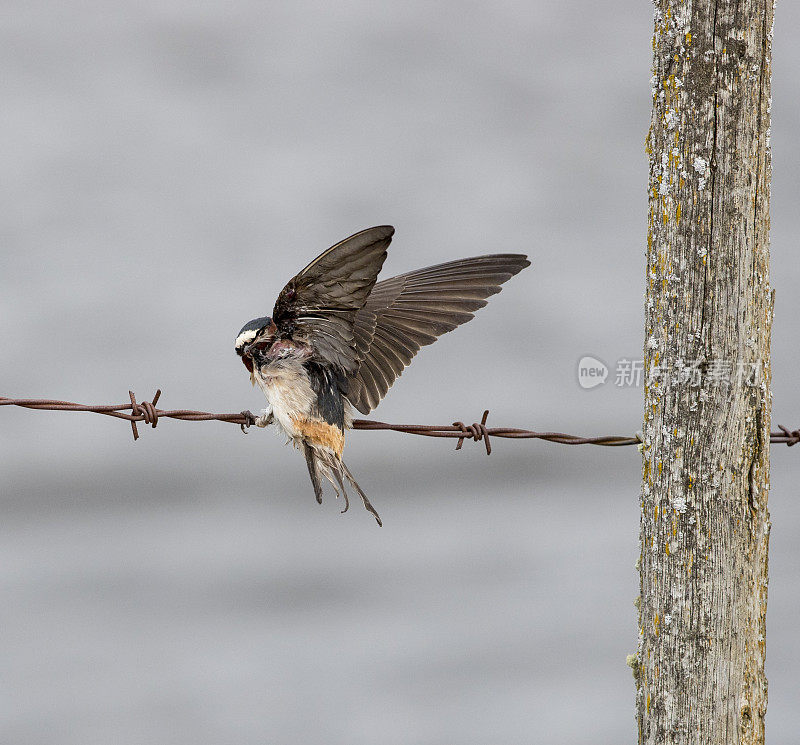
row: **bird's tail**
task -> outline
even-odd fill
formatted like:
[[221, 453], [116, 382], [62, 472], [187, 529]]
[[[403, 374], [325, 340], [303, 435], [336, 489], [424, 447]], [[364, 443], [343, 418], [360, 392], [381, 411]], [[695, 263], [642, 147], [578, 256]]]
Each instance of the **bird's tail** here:
[[[382, 528], [382, 522], [380, 516], [370, 502], [368, 498], [352, 475], [349, 469], [343, 461], [339, 460], [338, 462], [340, 467], [347, 479], [359, 494], [366, 509], [369, 512], [374, 516], [378, 525]], [[341, 477], [339, 477], [339, 481], [341, 484]]]
[[303, 442], [304, 454], [317, 501], [320, 504], [322, 504], [322, 489], [319, 472], [315, 455], [315, 451], [313, 447]]
[[309, 472], [316, 498], [318, 503], [322, 504], [322, 486], [320, 476], [324, 476], [333, 486], [338, 498], [341, 492], [345, 502], [343, 513], [349, 508], [349, 500], [344, 481], [347, 480], [357, 492], [361, 498], [365, 508], [375, 517], [378, 525], [382, 527], [382, 520], [344, 462], [338, 456], [326, 449], [318, 448], [303, 442], [303, 448]]

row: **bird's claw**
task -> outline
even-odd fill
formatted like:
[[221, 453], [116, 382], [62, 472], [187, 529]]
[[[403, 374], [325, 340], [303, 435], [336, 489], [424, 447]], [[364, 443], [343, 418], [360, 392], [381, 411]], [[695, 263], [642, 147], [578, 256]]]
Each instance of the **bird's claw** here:
[[274, 418], [271, 409], [263, 409], [260, 416], [257, 416], [248, 410], [242, 411], [241, 414], [245, 421], [240, 426], [243, 433], [247, 434], [247, 430], [249, 427], [254, 425], [260, 428], [263, 428], [274, 422]]
[[244, 434], [248, 433], [248, 428], [257, 422], [257, 418], [250, 410], [245, 410], [241, 412], [242, 417], [246, 420], [239, 426]]

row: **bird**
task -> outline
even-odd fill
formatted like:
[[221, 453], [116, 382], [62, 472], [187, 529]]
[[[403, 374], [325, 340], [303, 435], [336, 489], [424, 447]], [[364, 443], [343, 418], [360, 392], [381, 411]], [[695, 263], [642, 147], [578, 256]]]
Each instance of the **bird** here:
[[505, 253], [479, 256], [447, 262], [377, 281], [395, 230], [387, 225], [364, 229], [326, 249], [290, 280], [280, 292], [271, 314], [245, 323], [235, 339], [235, 351], [250, 374], [251, 383], [263, 391], [268, 404], [258, 417], [248, 412], [248, 423], [261, 427], [275, 425], [295, 447], [303, 452], [317, 502], [322, 503], [322, 478], [331, 483], [338, 499], [341, 490], [345, 513], [350, 506], [345, 481], [358, 493], [366, 509], [382, 527], [382, 520], [342, 459], [346, 431], [353, 422], [353, 408], [366, 415], [375, 408], [419, 350], [473, 317], [474, 312], [487, 304], [486, 298], [499, 292], [503, 283], [531, 264], [525, 255]]

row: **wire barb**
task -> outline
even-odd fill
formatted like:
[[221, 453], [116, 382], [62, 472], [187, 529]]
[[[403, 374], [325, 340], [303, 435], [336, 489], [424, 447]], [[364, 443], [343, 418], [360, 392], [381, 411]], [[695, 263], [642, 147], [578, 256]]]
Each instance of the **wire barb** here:
[[453, 423], [453, 427], [459, 427], [464, 434], [463, 436], [459, 437], [455, 450], [460, 450], [466, 437], [471, 437], [475, 442], [484, 441], [487, 455], [491, 455], [491, 445], [489, 437], [489, 431], [485, 425], [489, 414], [489, 410], [485, 410], [480, 423], [474, 423], [468, 427], [462, 422], [458, 421]]
[[[393, 424], [372, 420], [355, 419], [352, 423], [352, 429], [369, 431], [386, 430], [421, 436], [457, 439], [456, 450], [460, 450], [467, 439], [477, 442], [483, 441], [488, 456], [492, 451], [491, 438], [522, 439], [538, 439], [565, 445], [594, 445], [610, 447], [642, 445], [644, 439], [639, 431], [634, 437], [614, 436], [583, 437], [559, 432], [539, 432], [523, 429], [486, 426], [489, 410], [485, 410], [480, 421], [467, 426], [460, 420], [448, 426]], [[134, 441], [139, 438], [137, 423], [141, 421], [155, 429], [161, 417], [186, 421], [221, 421], [240, 425], [243, 432], [247, 434], [247, 428], [255, 424], [256, 416], [247, 410], [236, 413], [217, 414], [191, 410], [164, 410], [156, 407], [162, 392], [159, 388], [151, 401], [137, 402], [134, 392], [129, 391], [130, 403], [102, 405], [85, 405], [66, 401], [45, 399], [14, 399], [0, 396], [0, 406], [16, 406], [35, 410], [91, 412], [123, 419], [130, 422]], [[785, 444], [790, 447], [800, 443], [800, 429], [790, 430], [782, 425], [778, 425], [780, 431], [770, 433], [770, 442], [774, 444]]]
[[772, 433], [771, 438], [771, 442], [784, 442], [790, 447], [796, 444], [800, 443], [800, 428], [793, 431], [791, 431], [783, 425], [778, 425], [778, 426], [782, 433]]
[[[157, 402], [161, 394], [161, 390], [158, 389], [153, 398], [152, 402], [144, 401], [139, 404], [136, 401], [135, 395], [132, 391], [128, 391], [131, 402], [131, 409], [134, 417], [141, 417], [141, 420], [148, 424], [151, 424], [152, 428], [157, 428], [159, 413], [156, 407]], [[135, 442], [139, 437], [137, 426], [137, 419], [132, 417], [130, 421], [134, 440]]]

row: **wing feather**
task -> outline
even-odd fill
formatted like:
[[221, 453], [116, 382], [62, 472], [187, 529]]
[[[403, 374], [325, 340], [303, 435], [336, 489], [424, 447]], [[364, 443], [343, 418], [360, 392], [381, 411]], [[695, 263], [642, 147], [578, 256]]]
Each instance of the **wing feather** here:
[[346, 374], [352, 374], [358, 369], [359, 349], [366, 344], [374, 332], [368, 322], [369, 312], [364, 317], [364, 323], [355, 329], [355, 316], [364, 306], [375, 285], [378, 274], [386, 257], [386, 251], [395, 230], [390, 226], [378, 226], [359, 232], [329, 248], [313, 260], [286, 285], [278, 297], [273, 312], [273, 319], [281, 336], [309, 343], [317, 357]]
[[352, 395], [358, 394], [359, 399], [365, 402], [371, 409], [376, 407], [381, 399], [380, 391], [381, 387], [376, 381], [372, 371], [373, 365], [371, 361], [365, 360], [359, 369], [359, 376], [350, 381], [352, 387], [348, 389], [348, 397]]
[[374, 409], [421, 347], [431, 344], [441, 335], [470, 320], [474, 312], [486, 305], [486, 298], [499, 292], [502, 284], [530, 264], [525, 256], [516, 254], [498, 254], [448, 262], [394, 277], [375, 284], [363, 307], [354, 315], [355, 358], [359, 366], [349, 377], [347, 398], [363, 415]]

